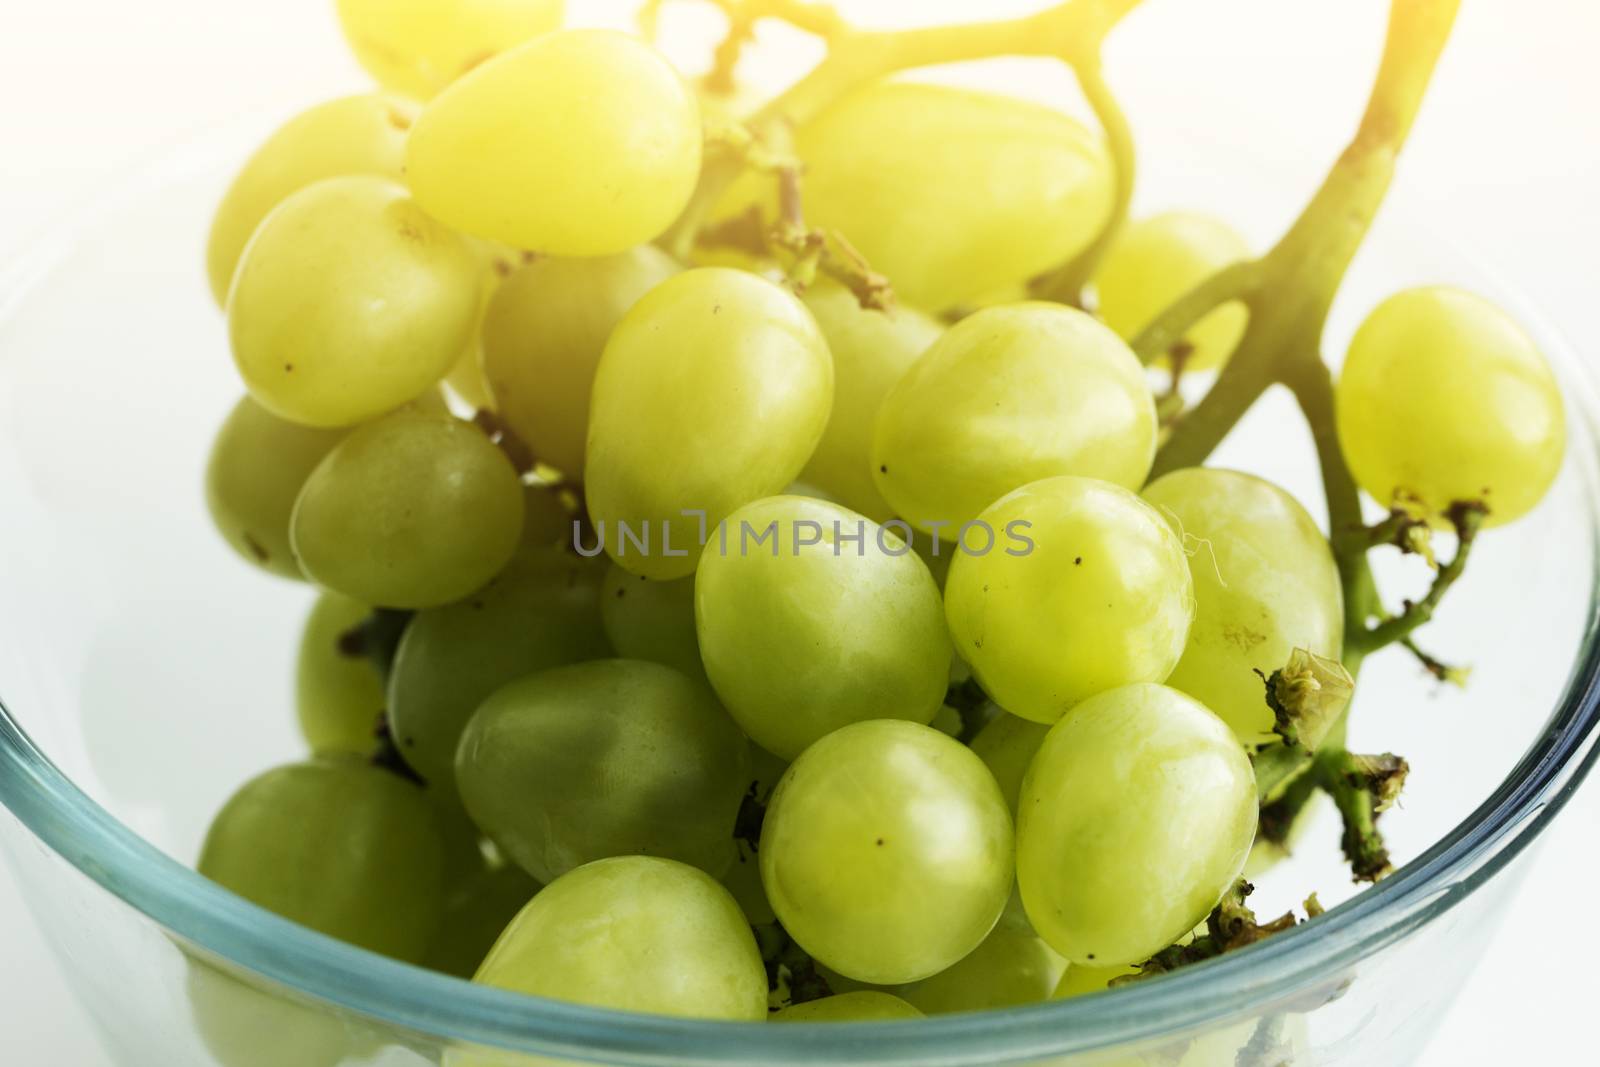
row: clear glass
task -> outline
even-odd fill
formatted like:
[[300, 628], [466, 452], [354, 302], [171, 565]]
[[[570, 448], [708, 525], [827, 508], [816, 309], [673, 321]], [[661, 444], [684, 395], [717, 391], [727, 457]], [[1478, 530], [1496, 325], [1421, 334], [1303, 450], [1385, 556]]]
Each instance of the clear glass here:
[[[1416, 768], [1403, 806], [1386, 824], [1403, 869], [1377, 887], [1355, 896], [1337, 855], [1337, 818], [1322, 809], [1292, 858], [1258, 877], [1260, 911], [1277, 914], [1316, 889], [1332, 911], [1252, 949], [1116, 993], [1001, 1012], [899, 1024], [772, 1028], [634, 1016], [512, 996], [381, 959], [298, 928], [232, 897], [187, 869], [211, 814], [241, 780], [301, 754], [292, 716], [291, 660], [309, 589], [264, 577], [236, 560], [208, 525], [199, 485], [209, 439], [240, 390], [198, 263], [209, 213], [231, 168], [271, 120], [263, 118], [171, 154], [59, 234], [0, 288], [0, 795], [0, 836], [36, 915], [117, 1063], [140, 1067], [331, 1067], [334, 1063], [427, 1064], [469, 1043], [526, 1065], [528, 1054], [604, 1064], [1037, 1064], [1332, 1065], [1410, 1062], [1479, 956], [1517, 879], [1518, 861], [1594, 760], [1600, 655], [1595, 642], [1600, 528], [1595, 396], [1583, 364], [1504, 286], [1429, 234], [1389, 218], [1361, 259], [1329, 332], [1330, 351], [1339, 351], [1363, 311], [1396, 286], [1449, 281], [1490, 293], [1534, 328], [1565, 382], [1573, 432], [1568, 466], [1548, 501], [1532, 516], [1487, 538], [1429, 638], [1440, 651], [1477, 667], [1468, 691], [1439, 689], [1401, 655], [1375, 657], [1365, 672], [1352, 732], [1354, 748], [1403, 752]], [[1278, 479], [1318, 511], [1314, 456], [1286, 397], [1270, 395], [1229, 440], [1216, 460]], [[1271, 174], [1199, 145], [1207, 203], [1250, 224]], [[1384, 558], [1379, 575], [1392, 598], [1427, 581], [1413, 563]]]

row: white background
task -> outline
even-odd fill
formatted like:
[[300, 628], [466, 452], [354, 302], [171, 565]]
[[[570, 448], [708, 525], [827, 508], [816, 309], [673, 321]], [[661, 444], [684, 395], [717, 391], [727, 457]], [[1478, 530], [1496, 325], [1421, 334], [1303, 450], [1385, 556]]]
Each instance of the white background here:
[[[343, 54], [328, 0], [0, 0], [0, 267], [46, 225], [164, 145], [264, 101], [311, 101], [361, 85], [360, 74]], [[1577, 0], [1464, 0], [1460, 24], [1403, 167], [1406, 185], [1423, 190], [1437, 218], [1451, 220], [1452, 237], [1511, 279], [1586, 353], [1600, 341], [1596, 307], [1600, 172], [1600, 82], [1600, 6]], [[1149, 0], [1126, 30], [1171, 51], [1157, 69], [1134, 69], [1110, 55], [1112, 79], [1169, 79], [1176, 100], [1203, 81], [1209, 96], [1229, 101], [1219, 135], [1245, 139], [1269, 130], [1281, 154], [1326, 160], [1351, 126], [1383, 20], [1384, 0]], [[1600, 867], [1592, 844], [1600, 811], [1600, 784], [1579, 795], [1549, 836], [1506, 924], [1424, 1063], [1426, 1067], [1585, 1060], [1592, 983], [1586, 962], [1600, 947], [1600, 932], [1583, 920]], [[103, 1060], [0, 865], [0, 1062], [101, 1067]], [[915, 0], [917, 10], [994, 11], [976, 0]], [[875, 16], [914, 0], [862, 0]], [[196, 287], [203, 285], [196, 249]]]

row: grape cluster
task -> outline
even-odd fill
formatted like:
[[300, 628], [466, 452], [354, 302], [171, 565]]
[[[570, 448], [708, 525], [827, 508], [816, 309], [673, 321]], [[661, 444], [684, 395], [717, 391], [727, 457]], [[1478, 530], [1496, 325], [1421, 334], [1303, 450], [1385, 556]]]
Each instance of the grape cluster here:
[[[1289, 751], [1284, 719], [1347, 650], [1351, 564], [1289, 492], [1250, 474], [1191, 465], [1150, 478], [1177, 412], [1152, 383], [1244, 361], [1259, 301], [1222, 299], [1190, 316], [1155, 353], [1141, 350], [1170, 307], [1252, 257], [1225, 222], [1175, 211], [1121, 226], [1117, 165], [1100, 138], [1052, 109], [961, 89], [869, 79], [781, 137], [706, 138], [703, 93], [638, 36], [559, 26], [553, 0], [339, 0], [347, 36], [383, 89], [314, 107], [276, 131], [237, 176], [216, 214], [207, 263], [247, 393], [216, 435], [206, 493], [219, 532], [251, 564], [320, 588], [299, 649], [298, 716], [313, 757], [253, 779], [218, 813], [198, 863], [202, 873], [263, 907], [375, 952], [528, 994], [644, 1012], [758, 1022], [890, 1019], [993, 1008], [1101, 989], [1194, 932], [1240, 878], [1258, 835], [1260, 753]], [[1472, 532], [1528, 513], [1556, 478], [1564, 447], [1563, 403], [1536, 346], [1505, 314], [1475, 295], [1433, 287], [1396, 294], [1358, 332], [1337, 390], [1337, 440], [1356, 482], [1396, 517], [1381, 529], [1415, 549], [1436, 525]], [[1083, 307], [1029, 297], [1030, 282], [1108, 236]], [[194, 999], [225, 1058], [229, 980], [197, 964]], [[351, 1051], [328, 1033], [303, 1032], [296, 1063], [329, 1064]], [[704, 177], [742, 150], [742, 174], [719, 188]], [[755, 245], [718, 246], [746, 220]]]

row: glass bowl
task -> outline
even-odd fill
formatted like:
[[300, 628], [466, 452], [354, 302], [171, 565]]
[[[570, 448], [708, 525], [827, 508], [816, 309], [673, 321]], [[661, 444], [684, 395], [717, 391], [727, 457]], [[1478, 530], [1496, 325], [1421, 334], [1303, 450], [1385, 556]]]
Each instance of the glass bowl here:
[[[238, 561], [210, 528], [199, 486], [210, 437], [240, 389], [198, 264], [209, 213], [234, 165], [269, 124], [265, 118], [211, 134], [140, 172], [14, 268], [0, 291], [0, 793], [0, 835], [28, 902], [115, 1062], [136, 1067], [319, 1067], [452, 1062], [451, 1049], [476, 1048], [470, 1063], [530, 1064], [532, 1057], [622, 1065], [760, 1064], [907, 1065], [1093, 1064], [1270, 1067], [1411, 1062], [1477, 959], [1518, 880], [1519, 861], [1593, 763], [1600, 704], [1596, 582], [1600, 529], [1599, 407], [1585, 366], [1508, 288], [1422, 228], [1389, 218], [1361, 257], [1329, 329], [1329, 351], [1339, 351], [1362, 313], [1393, 288], [1426, 281], [1462, 284], [1494, 296], [1535, 330], [1566, 386], [1572, 439], [1564, 475], [1537, 513], [1482, 540], [1468, 574], [1424, 637], [1441, 654], [1477, 665], [1469, 690], [1441, 689], [1399, 653], [1369, 662], [1353, 717], [1353, 748], [1404, 753], [1415, 767], [1402, 807], [1384, 820], [1402, 869], [1373, 889], [1355, 894], [1337, 852], [1337, 817], [1320, 808], [1293, 857], [1258, 875], [1258, 912], [1276, 914], [1318, 890], [1328, 913], [1252, 948], [1108, 995], [911, 1024], [763, 1027], [631, 1015], [515, 996], [393, 962], [306, 931], [230, 895], [188, 869], [211, 813], [249, 775], [302, 754], [291, 714], [292, 660], [309, 589], [262, 576]], [[1215, 461], [1273, 477], [1320, 513], [1313, 453], [1286, 397], [1269, 395], [1225, 444]], [[1199, 195], [1265, 240], [1283, 220], [1260, 217], [1272, 173], [1237, 153], [1204, 168]], [[1427, 581], [1413, 562], [1381, 558], [1378, 575], [1393, 599]]]

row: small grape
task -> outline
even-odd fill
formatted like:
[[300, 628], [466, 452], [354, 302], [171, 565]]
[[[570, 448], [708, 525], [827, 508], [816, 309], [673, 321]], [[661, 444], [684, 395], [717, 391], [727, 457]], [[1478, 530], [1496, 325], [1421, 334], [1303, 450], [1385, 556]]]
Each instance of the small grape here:
[[252, 985], [192, 955], [186, 955], [185, 988], [197, 1030], [206, 1048], [222, 1067], [337, 1067], [360, 1058], [381, 1043], [377, 1033], [354, 1025], [351, 1019], [330, 1013], [327, 1009], [285, 996], [280, 987]]
[[886, 984], [917, 981], [944, 970], [978, 947], [998, 922], [1013, 882], [1012, 823], [998, 788], [984, 766], [965, 746], [928, 727], [894, 719], [848, 725], [817, 741], [791, 765], [770, 800], [759, 849], [763, 881], [777, 917], [795, 941], [820, 962], [859, 981]]
[[1342, 450], [1359, 485], [1385, 507], [1410, 497], [1438, 516], [1460, 501], [1487, 505], [1487, 525], [1505, 524], [1526, 514], [1541, 500], [1561, 469], [1566, 442], [1564, 409], [1557, 383], [1535, 342], [1507, 314], [1480, 296], [1443, 286], [1412, 289], [1393, 295], [1371, 313], [1353, 338], [1337, 388], [1338, 433]]
[[542, 36], [483, 63], [432, 100], [419, 117], [408, 142], [405, 174], [418, 203], [434, 217], [466, 233], [552, 256], [609, 256], [654, 239], [676, 220], [690, 198], [700, 170], [702, 129], [695, 96], [668, 62], [648, 45], [624, 34], [599, 30], [567, 30]]
[[896, 989], [897, 993], [921, 1012], [932, 1015], [1000, 1009], [1050, 1000], [1065, 965], [1063, 959], [1032, 930], [1018, 902], [1009, 904], [999, 924], [977, 948], [944, 971], [916, 983]]
[[706, 681], [696, 631], [694, 597], [695, 583], [692, 577], [666, 581], [654, 581], [631, 573], [612, 562], [607, 570], [600, 597], [601, 615], [606, 634], [617, 654], [625, 658], [644, 660], [664, 664], [697, 681]]
[[[1246, 241], [1222, 221], [1202, 214], [1171, 212], [1136, 221], [1126, 226], [1101, 263], [1095, 278], [1099, 314], [1118, 334], [1131, 341], [1163, 310], [1219, 270], [1249, 258], [1250, 250]], [[1183, 362], [1186, 370], [1202, 370], [1217, 367], [1227, 360], [1242, 339], [1248, 323], [1248, 310], [1242, 303], [1230, 301], [1201, 318], [1182, 338], [1192, 349]]]
[[982, 514], [979, 520], [996, 533], [1018, 531], [1032, 546], [1001, 540], [985, 555], [963, 552], [953, 560], [945, 591], [946, 614], [956, 645], [985, 691], [1011, 713], [1039, 722], [1052, 723], [1080, 700], [1134, 682], [1160, 682], [1169, 675], [1183, 653], [1194, 609], [1193, 583], [1181, 540], [1159, 513], [1132, 493], [1109, 483], [1073, 476], [1038, 481], [1006, 496]]
[[496, 54], [561, 26], [565, 0], [336, 0], [339, 19], [346, 38], [359, 63], [383, 86], [419, 99], [427, 99], [482, 62]]
[[548, 882], [585, 863], [613, 855], [664, 855], [721, 875], [732, 861], [734, 821], [749, 782], [747, 742], [708, 691], [668, 667], [636, 660], [598, 660], [532, 674], [499, 690], [482, 705], [465, 728], [457, 754], [456, 781], [468, 812], [500, 848], [538, 880]]
[[1067, 966], [1053, 994], [1053, 999], [1064, 999], [1106, 991], [1119, 978], [1139, 973], [1137, 966], [1122, 966], [1096, 967], [1074, 963]]
[[441, 923], [422, 965], [434, 970], [466, 979], [472, 978], [506, 928], [541, 889], [540, 885], [519, 868], [513, 865], [492, 869], [485, 869], [446, 897]]
[[1139, 684], [1111, 690], [1078, 704], [1052, 728], [1025, 777], [1020, 795], [1017, 834], [1018, 883], [1027, 914], [1040, 936], [1072, 963], [1103, 968], [1141, 962], [1181, 938], [1207, 916], [1242, 871], [1257, 827], [1257, 795], [1251, 763], [1225, 723], [1193, 699], [1163, 685]]
[[328, 455], [308, 480], [293, 512], [292, 545], [305, 573], [319, 584], [366, 603], [396, 608], [431, 608], [460, 599], [483, 587], [504, 567], [518, 547], [523, 519], [522, 486], [507, 458], [478, 429], [447, 416], [401, 413], [360, 428]]
[[[756, 501], [729, 516], [729, 549], [714, 545], [704, 553], [694, 582], [695, 610], [701, 655], [713, 688], [741, 727], [758, 744], [781, 757], [792, 759], [813, 742], [843, 725], [870, 719], [902, 719], [927, 724], [939, 710], [946, 692], [951, 649], [936, 585], [918, 556], [865, 518], [831, 504], [802, 497], [779, 496]], [[771, 531], [770, 549], [746, 546], [742, 539], [746, 530]], [[844, 545], [840, 532], [861, 542]]]
[[970, 746], [993, 774], [1001, 788], [1013, 817], [1017, 816], [1017, 801], [1024, 775], [1049, 731], [1050, 726], [1002, 712], [972, 738]]
[[904, 375], [883, 401], [875, 431], [872, 465], [878, 488], [900, 516], [924, 531], [954, 543], [961, 528], [1002, 496], [1030, 482], [1057, 475], [1093, 476], [1133, 490], [1143, 484], [1154, 458], [1157, 424], [1154, 401], [1140, 364], [1120, 338], [1084, 312], [1056, 305], [1030, 303], [985, 309], [956, 324]]
[[365, 756], [373, 750], [376, 730], [385, 706], [382, 680], [375, 664], [358, 649], [350, 651], [342, 640], [371, 615], [370, 607], [336, 593], [325, 593], [318, 598], [303, 628], [296, 665], [296, 704], [301, 732], [314, 752], [348, 752]]
[[879, 1022], [924, 1018], [923, 1012], [901, 998], [883, 992], [864, 990], [839, 994], [797, 1004], [782, 1009], [771, 1016], [771, 1022], [784, 1023]]

